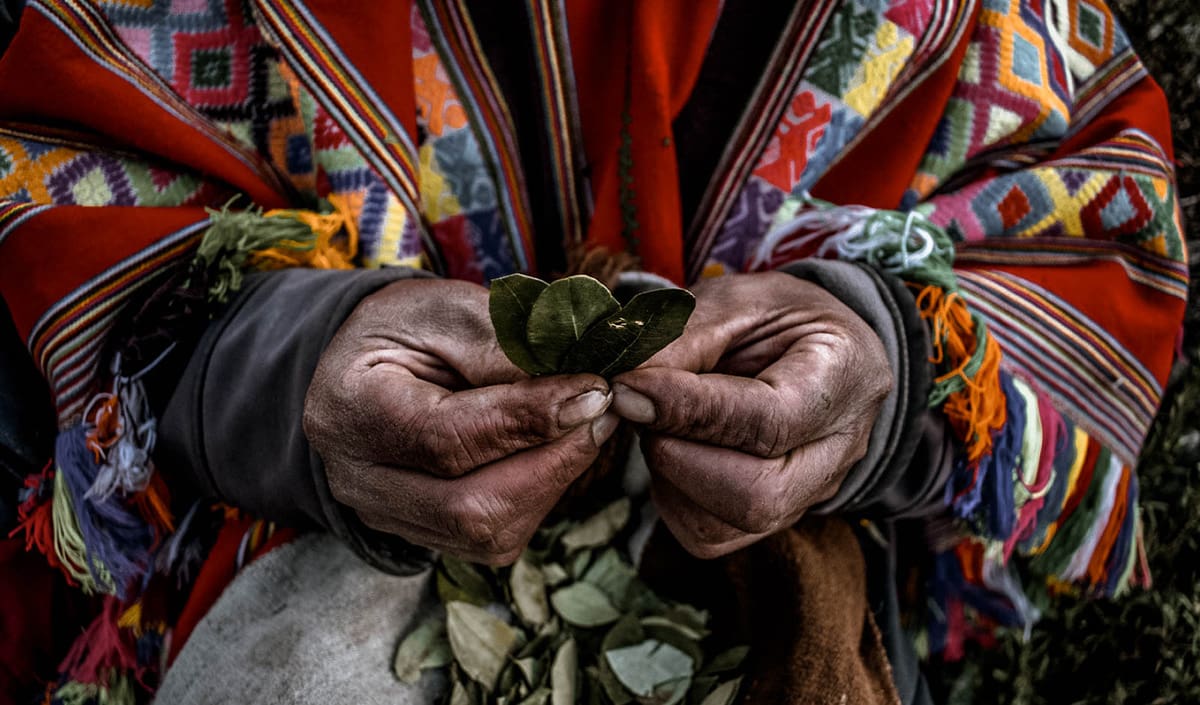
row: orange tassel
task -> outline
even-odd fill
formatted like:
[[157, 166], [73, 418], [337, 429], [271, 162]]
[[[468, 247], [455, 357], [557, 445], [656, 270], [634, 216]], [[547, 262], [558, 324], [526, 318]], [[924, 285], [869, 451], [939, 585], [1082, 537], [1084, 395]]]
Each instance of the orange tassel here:
[[[933, 348], [930, 361], [945, 371], [935, 379], [935, 384], [956, 378], [961, 380], [963, 388], [947, 397], [942, 407], [957, 437], [965, 443], [968, 461], [975, 462], [990, 452], [993, 434], [1002, 428], [1006, 420], [1006, 399], [1000, 384], [1000, 348], [990, 336], [981, 341], [977, 338], [975, 320], [962, 297], [956, 292], [947, 292], [940, 287], [929, 285], [920, 289], [916, 301], [921, 317], [929, 323]], [[980, 365], [973, 375], [968, 374], [967, 368], [979, 344], [984, 345], [984, 354]]]
[[154, 547], [158, 546], [162, 539], [174, 532], [174, 521], [170, 508], [170, 495], [167, 487], [159, 472], [154, 472], [145, 490], [134, 495], [133, 503], [139, 515], [154, 527], [155, 535]]
[[87, 434], [86, 441], [87, 447], [93, 454], [97, 463], [102, 463], [106, 453], [119, 439], [121, 421], [118, 396], [114, 394], [104, 394], [104, 400], [95, 407], [95, 411], [90, 422], [91, 428]]
[[[306, 267], [324, 269], [354, 269], [353, 259], [357, 253], [359, 236], [357, 220], [352, 203], [348, 197], [334, 193], [328, 200], [334, 208], [333, 213], [323, 214], [306, 210], [274, 210], [266, 212], [264, 217], [289, 217], [300, 221], [309, 226], [316, 236], [315, 244], [307, 248], [298, 243], [285, 243], [279, 246], [251, 253], [248, 262], [254, 269], [269, 270], [296, 267]], [[346, 235], [344, 242], [335, 243], [334, 238], [343, 231]]]

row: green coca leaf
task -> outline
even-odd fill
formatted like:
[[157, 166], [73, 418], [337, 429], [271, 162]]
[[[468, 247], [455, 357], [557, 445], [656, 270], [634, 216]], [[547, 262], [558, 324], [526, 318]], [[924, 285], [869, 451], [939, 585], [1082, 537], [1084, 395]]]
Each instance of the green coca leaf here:
[[509, 655], [517, 647], [520, 637], [516, 630], [484, 609], [464, 602], [451, 602], [446, 605], [447, 613], [447, 630], [451, 647], [457, 662], [464, 672], [488, 691], [492, 691]]
[[605, 651], [604, 657], [612, 671], [624, 686], [632, 693], [642, 698], [662, 698], [663, 703], [677, 702], [685, 693], [694, 672], [694, 660], [689, 655], [669, 644], [651, 638], [636, 645]]
[[568, 623], [574, 626], [587, 628], [599, 626], [613, 622], [622, 616], [605, 594], [593, 585], [586, 583], [574, 583], [551, 594], [550, 601], [557, 613]]
[[526, 336], [527, 326], [535, 301], [548, 287], [547, 283], [539, 279], [521, 274], [513, 274], [492, 280], [489, 298], [489, 314], [501, 349], [516, 366], [531, 375], [553, 373], [554, 369], [539, 363], [533, 353]]
[[572, 276], [552, 282], [537, 298], [529, 315], [526, 330], [526, 338], [536, 360], [551, 370], [561, 371], [562, 361], [585, 334], [596, 323], [619, 311], [620, 305], [604, 285], [589, 276]]
[[741, 682], [740, 678], [723, 683], [715, 688], [702, 702], [701, 705], [731, 705], [734, 701], [739, 689]]
[[578, 689], [578, 649], [574, 639], [569, 639], [559, 647], [555, 655], [551, 670], [552, 705], [572, 705], [576, 702]]
[[584, 548], [598, 547], [609, 543], [618, 532], [626, 526], [631, 512], [631, 501], [626, 497], [622, 497], [573, 528], [561, 537], [561, 542], [568, 553]]
[[510, 576], [510, 586], [513, 599], [517, 612], [524, 622], [532, 626], [539, 626], [549, 619], [549, 608], [545, 592], [544, 579], [541, 571], [523, 556], [513, 566]]
[[404, 638], [398, 647], [393, 661], [393, 670], [398, 679], [412, 685], [418, 681], [422, 670], [429, 668], [435, 668], [447, 665], [451, 662], [452, 656], [443, 617], [439, 614], [426, 620]]
[[573, 346], [560, 367], [560, 371], [567, 373], [589, 372], [605, 377], [611, 377], [636, 368], [681, 335], [695, 306], [695, 297], [684, 289], [659, 289], [638, 294], [622, 309], [596, 324]]

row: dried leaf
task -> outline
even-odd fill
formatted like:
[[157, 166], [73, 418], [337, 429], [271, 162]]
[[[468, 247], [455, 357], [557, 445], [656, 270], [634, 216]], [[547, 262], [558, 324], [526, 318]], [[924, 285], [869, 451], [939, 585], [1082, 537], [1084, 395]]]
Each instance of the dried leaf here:
[[549, 609], [542, 572], [523, 556], [513, 565], [510, 577], [510, 586], [517, 613], [526, 623], [536, 627], [546, 622], [549, 618]]
[[565, 373], [590, 372], [607, 378], [635, 368], [681, 335], [695, 306], [695, 297], [684, 289], [659, 289], [638, 294], [624, 308], [592, 326], [572, 349], [560, 365], [560, 371]]
[[589, 567], [593, 553], [591, 549], [585, 549], [576, 553], [570, 560], [567, 567], [568, 572], [571, 577], [577, 580], [581, 579], [583, 575]]
[[446, 605], [447, 613], [447, 628], [450, 644], [457, 662], [466, 673], [489, 692], [494, 688], [498, 677], [505, 664], [508, 656], [518, 644], [519, 635], [512, 627], [480, 607], [464, 602], [451, 602]]
[[471, 705], [471, 701], [468, 689], [459, 679], [455, 679], [452, 688], [448, 705]]
[[609, 543], [618, 532], [626, 526], [631, 512], [631, 503], [628, 497], [623, 497], [587, 519], [563, 535], [561, 542], [569, 554], [583, 548], [602, 546]]
[[661, 621], [651, 618], [642, 620], [643, 630], [647, 639], [660, 641], [674, 647], [687, 654], [697, 666], [703, 661], [704, 655], [699, 639], [689, 636], [686, 629], [668, 620]]
[[518, 658], [512, 660], [514, 664], [526, 682], [531, 687], [537, 687], [541, 685], [544, 675], [544, 669], [540, 657], [532, 657]]
[[728, 649], [712, 657], [705, 665], [702, 672], [706, 674], [715, 674], [724, 672], [734, 670], [741, 666], [749, 651], [749, 647], [744, 645], [740, 645]]
[[615, 606], [626, 612], [629, 608], [629, 596], [631, 591], [647, 590], [637, 578], [637, 573], [631, 565], [622, 558], [616, 549], [608, 548], [598, 555], [580, 579], [594, 585], [609, 596]]
[[420, 679], [421, 671], [427, 668], [435, 668], [448, 665], [452, 659], [452, 654], [447, 636], [444, 618], [439, 614], [425, 620], [404, 638], [397, 648], [393, 663], [393, 671], [398, 679], [409, 684], [415, 683]]
[[550, 586], [555, 586], [570, 577], [567, 572], [560, 564], [554, 563], [548, 563], [541, 567], [546, 584]]
[[527, 697], [516, 704], [518, 705], [545, 705], [550, 702], [551, 692], [550, 688], [541, 687], [534, 691]]
[[591, 667], [587, 669], [587, 673], [603, 690], [611, 705], [626, 705], [634, 701], [634, 697], [620, 682], [608, 667], [606, 662], [601, 659], [601, 667]]
[[674, 621], [666, 617], [660, 616], [648, 616], [641, 621], [643, 625], [649, 627], [653, 626], [670, 628], [679, 632], [688, 638], [697, 641], [702, 639], [709, 633], [705, 630], [698, 630], [687, 624]]
[[552, 705], [574, 705], [577, 697], [578, 687], [578, 648], [574, 639], [569, 639], [557, 649], [551, 670]]
[[663, 702], [673, 702], [678, 684], [689, 683], [694, 671], [694, 661], [690, 656], [669, 644], [650, 639], [635, 645], [604, 651], [604, 657], [613, 672], [623, 685], [636, 695], [645, 698], [663, 696]]
[[[444, 554], [440, 558], [441, 571], [457, 590], [448, 590], [456, 597], [449, 599], [443, 594], [443, 601], [448, 602], [456, 600], [463, 601], [479, 606], [483, 606], [496, 600], [491, 584], [475, 567], [468, 563]], [[439, 594], [441, 594], [442, 587], [439, 580]]]
[[593, 325], [620, 310], [620, 305], [604, 285], [590, 276], [578, 275], [554, 281], [539, 295], [532, 307], [526, 326], [526, 338], [536, 360], [549, 369], [558, 370], [567, 354]]
[[608, 597], [596, 587], [587, 583], [579, 582], [557, 590], [550, 595], [550, 601], [557, 613], [568, 623], [575, 626], [588, 628], [599, 626], [613, 622], [620, 618], [621, 614], [612, 604]]
[[731, 705], [738, 694], [742, 679], [738, 678], [721, 684], [708, 695], [701, 703], [701, 705]]
[[526, 338], [527, 324], [535, 301], [548, 287], [547, 283], [539, 279], [521, 274], [513, 274], [492, 280], [489, 296], [489, 313], [500, 347], [507, 357], [518, 367], [531, 375], [545, 374], [555, 371], [538, 362]]

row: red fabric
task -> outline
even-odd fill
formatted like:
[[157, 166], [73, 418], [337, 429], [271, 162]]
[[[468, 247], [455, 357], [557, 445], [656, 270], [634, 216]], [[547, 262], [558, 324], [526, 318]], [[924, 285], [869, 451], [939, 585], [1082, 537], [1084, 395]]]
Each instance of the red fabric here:
[[55, 677], [58, 662], [85, 621], [88, 603], [77, 590], [69, 589], [60, 573], [49, 566], [40, 554], [26, 552], [23, 539], [7, 538], [0, 541], [0, 705], [23, 705], [28, 702], [28, 696], [38, 692]]
[[585, 150], [590, 165], [595, 212], [588, 230], [589, 241], [613, 251], [625, 251], [620, 195], [619, 161], [622, 121], [628, 80], [633, 160], [632, 171], [636, 210], [638, 250], [644, 268], [682, 284], [683, 276], [683, 231], [676, 157], [671, 124], [692, 91], [722, 4], [716, 0], [658, 0], [651, 2], [600, 0], [578, 0], [568, 4], [568, 23], [581, 115]]
[[417, 142], [417, 111], [414, 88], [411, 26], [412, 0], [396, 0], [389, 2], [385, 12], [377, 3], [348, 3], [343, 0], [309, 0], [304, 4], [333, 39], [338, 48], [363, 78], [363, 83], [371, 89], [404, 127], [413, 143]]
[[279, 208], [287, 205], [286, 197], [267, 186], [253, 168], [219, 145], [205, 132], [174, 115], [112, 71], [97, 71], [95, 61], [39, 12], [31, 11], [22, 14], [21, 27], [0, 62], [0, 121], [16, 123], [55, 124], [82, 129], [93, 135], [104, 135], [109, 144], [142, 154], [156, 156], [168, 163], [180, 165], [223, 182], [246, 195], [265, 208]]
[[[1186, 306], [1186, 301], [1160, 292], [1129, 278], [1122, 260], [1092, 258], [1073, 264], [1057, 263], [1053, 266], [1015, 266], [999, 264], [976, 265], [963, 263], [958, 269], [1009, 273], [1027, 280], [1063, 298], [1146, 366], [1160, 385], [1165, 385], [1173, 363], [1174, 351], [1170, 341], [1152, 332], [1177, 331]], [[1145, 256], [1139, 253], [1132, 255], [1135, 259]]]
[[[20, 337], [27, 341], [33, 327], [48, 309], [95, 277], [97, 272], [137, 254], [169, 234], [209, 217], [203, 208], [177, 208], [56, 206], [35, 215], [8, 235], [0, 250], [0, 294], [5, 298]], [[97, 233], [121, 233], [121, 237], [96, 237]], [[54, 327], [70, 324], [71, 320], [59, 320]]]

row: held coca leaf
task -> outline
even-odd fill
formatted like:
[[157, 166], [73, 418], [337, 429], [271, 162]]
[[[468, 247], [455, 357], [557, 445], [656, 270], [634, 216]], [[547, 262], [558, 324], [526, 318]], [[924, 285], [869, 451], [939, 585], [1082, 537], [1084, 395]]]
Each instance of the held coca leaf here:
[[620, 305], [605, 286], [591, 277], [578, 275], [554, 281], [541, 293], [533, 304], [526, 328], [526, 338], [536, 360], [545, 367], [558, 371], [565, 356], [594, 324], [619, 311]]
[[548, 287], [547, 283], [539, 279], [521, 274], [513, 274], [492, 280], [489, 298], [489, 314], [501, 349], [516, 366], [531, 375], [553, 373], [554, 369], [539, 363], [533, 353], [526, 336], [527, 324], [536, 300]]
[[592, 326], [571, 350], [562, 363], [560, 371], [566, 373], [590, 372], [605, 377], [611, 377], [636, 368], [682, 334], [695, 305], [695, 297], [684, 289], [659, 289], [638, 294], [624, 308]]

